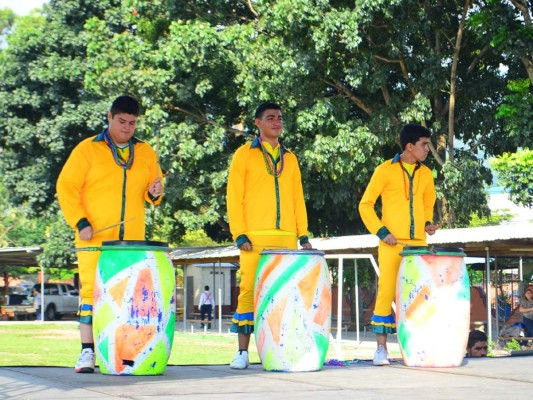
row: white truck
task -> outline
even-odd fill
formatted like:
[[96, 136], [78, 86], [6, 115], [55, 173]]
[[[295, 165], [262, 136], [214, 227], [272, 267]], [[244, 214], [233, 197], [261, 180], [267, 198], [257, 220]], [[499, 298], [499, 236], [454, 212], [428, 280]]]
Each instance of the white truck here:
[[[42, 297], [44, 313], [44, 320], [60, 320], [64, 314], [76, 314], [78, 309], [79, 299], [79, 292], [73, 285], [62, 283], [44, 283], [44, 293], [42, 293]], [[41, 291], [41, 283], [33, 285]]]

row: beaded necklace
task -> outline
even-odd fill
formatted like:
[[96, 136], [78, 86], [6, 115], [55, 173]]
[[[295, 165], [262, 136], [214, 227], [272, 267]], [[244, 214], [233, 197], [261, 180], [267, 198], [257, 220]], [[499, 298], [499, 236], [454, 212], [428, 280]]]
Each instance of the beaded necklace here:
[[[407, 170], [404, 168], [402, 160], [400, 155], [399, 160], [402, 172], [402, 176], [404, 185], [404, 191], [406, 200], [410, 200], [410, 191], [407, 184], [405, 176], [406, 175], [408, 174]], [[418, 174], [418, 186], [416, 186], [416, 190], [414, 187], [413, 189], [414, 191], [413, 196], [416, 195], [419, 185], [420, 178], [420, 174]], [[417, 167], [416, 165], [413, 171], [413, 177], [414, 177]], [[409, 181], [414, 183], [412, 179], [409, 174]]]
[[134, 147], [132, 139], [128, 140], [129, 156], [128, 160], [125, 160], [119, 152], [117, 147], [111, 139], [107, 128], [104, 132], [104, 137], [105, 141], [111, 150], [114, 159], [117, 165], [124, 169], [130, 169], [133, 163], [134, 159]]
[[[263, 143], [263, 141], [259, 136], [259, 139], [261, 146], [262, 153], [266, 166], [268, 173], [276, 178], [280, 176], [284, 168], [284, 154], [283, 147], [279, 143], [280, 149], [280, 162], [274, 163], [273, 157], [266, 149]], [[277, 168], [279, 164], [279, 169]]]

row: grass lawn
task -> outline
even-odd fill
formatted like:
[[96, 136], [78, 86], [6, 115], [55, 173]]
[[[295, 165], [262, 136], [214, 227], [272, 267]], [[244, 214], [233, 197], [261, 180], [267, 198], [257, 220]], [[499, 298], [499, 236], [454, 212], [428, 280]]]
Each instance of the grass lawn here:
[[[77, 322], [59, 323], [40, 323], [33, 321], [28, 323], [0, 324], [0, 366], [51, 366], [74, 367], [80, 350], [79, 331]], [[175, 332], [173, 346], [168, 365], [177, 365], [229, 364], [232, 359], [237, 348], [237, 336], [196, 333], [192, 334]], [[250, 346], [250, 362], [260, 362], [253, 341]]]
[[[28, 321], [15, 323], [0, 323], [0, 366], [45, 366], [74, 367], [80, 350], [79, 331], [77, 322], [66, 321], [61, 323]], [[230, 363], [237, 349], [237, 336], [225, 334], [220, 335], [214, 332], [206, 334], [202, 332], [190, 333], [184, 333], [176, 331], [174, 337], [173, 347], [168, 365], [226, 365]], [[342, 343], [342, 360], [363, 359], [371, 359], [375, 350], [375, 343], [365, 348], [354, 343]], [[249, 348], [250, 362], [255, 363], [260, 362], [257, 352], [253, 334]], [[334, 344], [330, 343], [329, 349], [326, 359], [338, 359]], [[391, 346], [389, 350], [389, 356], [395, 358], [401, 357], [399, 351]]]

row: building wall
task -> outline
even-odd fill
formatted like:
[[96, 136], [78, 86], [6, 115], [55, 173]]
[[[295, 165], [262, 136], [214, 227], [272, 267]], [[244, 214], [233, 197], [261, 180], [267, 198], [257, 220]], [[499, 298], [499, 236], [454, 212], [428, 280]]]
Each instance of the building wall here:
[[186, 272], [188, 277], [193, 277], [193, 288], [187, 288], [192, 291], [193, 296], [194, 310], [197, 311], [201, 295], [206, 285], [210, 287], [210, 292], [214, 295], [217, 309], [219, 304], [222, 304], [222, 314], [229, 314], [232, 302], [231, 295], [231, 268], [225, 267], [220, 268], [217, 266], [213, 267], [191, 265], [187, 267]]

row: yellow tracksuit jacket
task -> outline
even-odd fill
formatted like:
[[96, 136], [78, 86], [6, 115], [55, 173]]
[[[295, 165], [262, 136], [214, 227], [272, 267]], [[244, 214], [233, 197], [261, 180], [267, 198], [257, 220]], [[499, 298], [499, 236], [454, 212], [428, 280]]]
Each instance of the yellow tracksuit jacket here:
[[[67, 160], [59, 176], [56, 187], [59, 203], [67, 224], [75, 229], [75, 242], [77, 248], [92, 247], [100, 247], [103, 241], [114, 240], [145, 240], [145, 202], [160, 204], [162, 196], [153, 201], [148, 194], [149, 185], [158, 177], [162, 176], [155, 153], [149, 144], [134, 138], [134, 161], [130, 169], [126, 170], [117, 165], [102, 133], [98, 135], [84, 140], [76, 146]], [[95, 272], [100, 252], [94, 251], [77, 252], [81, 286], [80, 322], [91, 323]], [[124, 224], [94, 234], [93, 239], [88, 241], [80, 241], [78, 229], [90, 224], [95, 231], [128, 219], [133, 219]]]
[[[433, 211], [436, 197], [432, 172], [428, 167], [420, 163], [416, 167], [412, 178], [403, 170], [399, 161], [399, 154], [393, 159], [386, 161], [377, 167], [367, 187], [359, 205], [359, 212], [364, 223], [370, 233], [378, 235], [382, 240], [387, 234], [381, 235], [383, 226], [398, 239], [417, 239], [426, 240], [425, 223], [433, 221]], [[375, 209], [375, 203], [381, 195], [382, 215], [379, 219]]]
[[[99, 246], [103, 240], [145, 240], [145, 202], [160, 204], [162, 195], [155, 201], [149, 200], [148, 187], [158, 177], [162, 176], [155, 152], [147, 143], [134, 138], [134, 161], [130, 170], [125, 170], [117, 165], [108, 146], [101, 134], [84, 140], [75, 147], [60, 173], [56, 186], [59, 203], [67, 223], [76, 230], [76, 246]], [[80, 241], [76, 225], [85, 217], [95, 231], [124, 220], [135, 218], [127, 223], [94, 235], [91, 241]], [[123, 237], [119, 238], [121, 227], [123, 227]]]
[[227, 188], [227, 209], [231, 232], [234, 240], [240, 235], [250, 231], [273, 230], [277, 229], [289, 232], [294, 232], [299, 237], [307, 235], [307, 216], [301, 179], [301, 174], [296, 156], [285, 149], [285, 162], [284, 169], [280, 177], [276, 179], [267, 172], [259, 141], [255, 139], [253, 143], [248, 143], [240, 147], [235, 153], [230, 166]]

